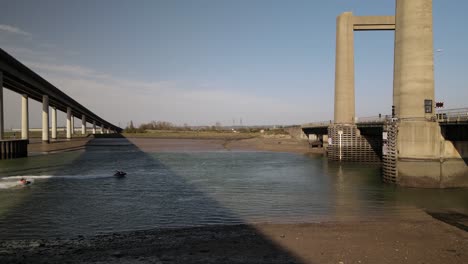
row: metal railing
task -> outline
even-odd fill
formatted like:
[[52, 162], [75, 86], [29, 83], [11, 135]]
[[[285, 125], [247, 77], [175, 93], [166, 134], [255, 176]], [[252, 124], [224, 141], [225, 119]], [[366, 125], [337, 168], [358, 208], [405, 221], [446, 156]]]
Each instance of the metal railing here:
[[439, 122], [467, 122], [468, 120], [468, 108], [456, 108], [458, 109], [454, 109], [438, 110], [436, 113], [436, 120]]
[[[437, 110], [435, 115], [435, 120], [439, 122], [449, 123], [450, 122], [468, 122], [468, 108], [457, 108], [454, 109]], [[377, 124], [382, 123], [391, 118], [391, 115], [378, 115], [380, 116], [357, 117], [355, 119], [355, 124]], [[309, 128], [329, 126], [329, 125], [333, 124], [333, 120], [326, 120], [328, 121], [323, 121], [308, 123], [301, 126], [303, 128]], [[413, 119], [418, 120], [421, 118], [404, 118], [400, 120], [411, 120]], [[430, 120], [434, 121], [434, 119]]]
[[322, 121], [309, 123], [301, 125], [302, 128], [308, 127], [306, 128], [321, 127], [328, 126], [332, 124], [333, 124], [333, 120], [328, 120], [326, 121]]

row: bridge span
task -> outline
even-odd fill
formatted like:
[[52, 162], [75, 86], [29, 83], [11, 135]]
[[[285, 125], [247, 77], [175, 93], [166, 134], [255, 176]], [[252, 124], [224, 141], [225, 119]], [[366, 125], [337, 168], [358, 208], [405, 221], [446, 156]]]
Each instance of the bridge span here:
[[[113, 132], [120, 133], [122, 129], [100, 117], [66, 94], [10, 55], [2, 49], [0, 51], [0, 141], [6, 141], [4, 135], [4, 112], [3, 87], [22, 95], [21, 128], [21, 140], [13, 140], [24, 147], [24, 143], [22, 141], [29, 141], [29, 98], [42, 103], [42, 142], [48, 143], [52, 140], [57, 139], [57, 109], [66, 113], [66, 139], [72, 139], [74, 127], [73, 121], [75, 116], [82, 120], [81, 133], [86, 134], [87, 123], [92, 123], [92, 134], [98, 133], [97, 127], [99, 127], [99, 133], [109, 133]], [[23, 147], [18, 147], [21, 151], [22, 155], [18, 155], [18, 153], [8, 153], [17, 148], [16, 143], [1, 143], [0, 154], [0, 158], [10, 158], [27, 155]], [[51, 127], [49, 127], [49, 119], [51, 115]]]

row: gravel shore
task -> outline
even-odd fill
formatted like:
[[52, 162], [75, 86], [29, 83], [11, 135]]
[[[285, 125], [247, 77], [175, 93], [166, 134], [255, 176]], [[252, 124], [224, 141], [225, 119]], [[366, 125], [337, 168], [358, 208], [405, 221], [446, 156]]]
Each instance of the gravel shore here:
[[334, 222], [310, 224], [267, 224], [224, 226], [213, 226], [173, 229], [162, 229], [101, 235], [90, 237], [78, 237], [70, 239], [30, 240], [21, 240], [0, 241], [0, 263], [468, 263], [468, 233], [428, 217], [420, 220], [398, 220], [347, 222]]

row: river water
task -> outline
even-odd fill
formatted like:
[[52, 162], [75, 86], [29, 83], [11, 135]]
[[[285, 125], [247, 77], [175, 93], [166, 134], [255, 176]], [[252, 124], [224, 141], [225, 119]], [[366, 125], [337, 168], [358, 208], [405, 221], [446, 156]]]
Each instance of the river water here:
[[[262, 223], [295, 223], [329, 221], [365, 220], [392, 217], [410, 218], [424, 211], [443, 211], [452, 210], [468, 213], [468, 189], [414, 189], [398, 187], [381, 183], [379, 165], [329, 163], [320, 156], [308, 156], [286, 153], [214, 150], [145, 152], [125, 139], [97, 139], [98, 143], [81, 151], [35, 156], [22, 159], [0, 161], [0, 239], [52, 238], [167, 227], [180, 227], [219, 224]], [[114, 169], [121, 169], [129, 173], [125, 178], [112, 177]], [[33, 182], [28, 186], [18, 186], [18, 181], [22, 176]]]

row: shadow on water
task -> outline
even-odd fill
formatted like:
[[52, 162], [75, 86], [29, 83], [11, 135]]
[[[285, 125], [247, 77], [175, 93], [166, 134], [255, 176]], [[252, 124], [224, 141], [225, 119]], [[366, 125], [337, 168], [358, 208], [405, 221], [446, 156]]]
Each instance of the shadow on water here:
[[[0, 227], [1, 239], [18, 238], [35, 238], [74, 237], [81, 235], [93, 237], [97, 234], [141, 230], [148, 230], [156, 228], [201, 226], [219, 220], [219, 228], [224, 224], [244, 224], [243, 232], [253, 234], [254, 241], [248, 245], [258, 245], [261, 254], [262, 250], [276, 253], [262, 257], [265, 263], [302, 263], [299, 258], [273, 241], [221, 203], [189, 182], [159, 160], [157, 155], [144, 152], [125, 138], [90, 139], [83, 152], [68, 153], [59, 155], [66, 157], [66, 162], [61, 161], [62, 165], [55, 164], [53, 160], [44, 165], [44, 170], [35, 171], [47, 173], [47, 167], [55, 172], [48, 171], [53, 178], [38, 180], [29, 188], [15, 189], [0, 193], [2, 201], [16, 200], [0, 213]], [[34, 157], [34, 162], [26, 159], [14, 161], [17, 165], [22, 162], [31, 168], [20, 170], [20, 173], [34, 171], [38, 166], [34, 163], [48, 160], [41, 157]], [[121, 179], [112, 177], [113, 169], [119, 169], [128, 172], [128, 177]], [[233, 259], [224, 259], [223, 262], [235, 263], [239, 261], [238, 256], [231, 256]], [[96, 175], [92, 180], [83, 180], [82, 175]], [[42, 228], [42, 233], [34, 233], [32, 229]], [[164, 221], [152, 222], [152, 218], [165, 219]], [[35, 217], [42, 214], [42, 221], [36, 221]], [[137, 228], [128, 229], [129, 221]], [[183, 246], [198, 248], [198, 244]]]
[[435, 189], [413, 188], [404, 187], [391, 184], [383, 183], [381, 176], [381, 164], [346, 163], [328, 162], [324, 160], [323, 165], [323, 169], [333, 183], [329, 186], [333, 188], [337, 218], [351, 216], [358, 216], [362, 219], [371, 218], [376, 215], [385, 217], [388, 216], [395, 216], [402, 217], [406, 219], [419, 219], [422, 214], [426, 214], [466, 231], [466, 219], [468, 219], [468, 188]]

